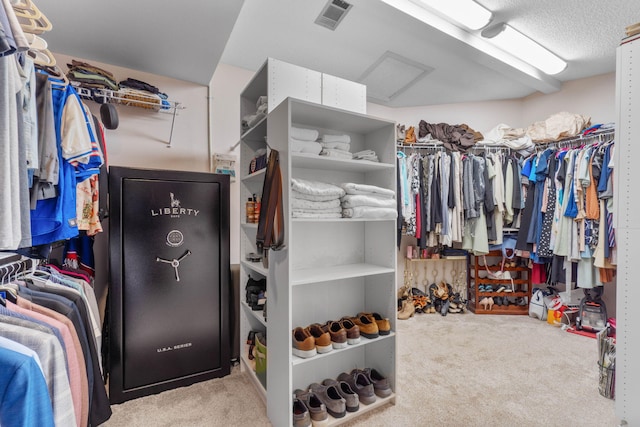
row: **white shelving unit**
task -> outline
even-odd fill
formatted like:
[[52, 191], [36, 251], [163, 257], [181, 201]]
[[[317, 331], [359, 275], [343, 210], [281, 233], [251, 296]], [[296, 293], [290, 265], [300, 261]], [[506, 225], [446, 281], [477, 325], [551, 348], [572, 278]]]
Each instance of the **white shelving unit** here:
[[617, 48], [616, 87], [617, 118], [616, 123], [616, 141], [614, 161], [614, 201], [615, 205], [614, 214], [618, 257], [616, 311], [617, 318], [616, 345], [617, 349], [615, 395], [616, 414], [625, 424], [631, 426], [640, 424], [640, 407], [637, 403], [640, 392], [640, 367], [637, 362], [640, 352], [638, 342], [638, 334], [635, 328], [640, 322], [640, 315], [635, 304], [640, 296], [640, 289], [637, 285], [637, 271], [634, 267], [640, 253], [640, 229], [637, 219], [637, 213], [640, 208], [636, 183], [637, 165], [634, 160], [640, 157], [640, 149], [636, 140], [640, 127], [640, 65], [638, 58], [640, 54], [640, 36], [633, 36]]
[[[372, 367], [388, 377], [394, 392], [396, 383], [396, 220], [328, 219], [295, 219], [290, 216], [289, 203], [292, 177], [334, 183], [352, 182], [375, 185], [396, 191], [395, 150], [395, 123], [388, 121], [289, 97], [277, 106], [271, 104], [265, 127], [262, 122], [245, 132], [241, 140], [241, 212], [244, 220], [244, 202], [253, 193], [260, 194], [264, 174], [247, 174], [249, 164], [257, 149], [266, 147], [265, 135], [271, 148], [279, 151], [283, 185], [283, 201], [285, 221], [285, 249], [269, 253], [269, 269], [264, 269], [261, 263], [241, 262], [241, 284], [249, 277], [267, 277], [267, 319], [264, 323], [246, 306], [241, 317], [241, 333], [245, 336], [251, 330], [265, 330], [267, 338], [267, 390], [258, 381], [257, 388], [266, 398], [267, 414], [273, 425], [284, 426], [292, 424], [292, 397], [293, 391], [358, 368]], [[292, 355], [291, 331], [295, 327], [353, 316], [362, 311], [378, 312], [391, 320], [392, 334], [374, 339], [363, 339], [360, 344], [307, 359], [301, 359]], [[353, 160], [338, 160], [316, 156], [291, 154], [288, 141], [291, 126], [316, 129], [321, 133], [350, 134], [352, 152], [368, 149], [376, 151], [381, 163]], [[253, 105], [258, 96], [266, 94], [267, 70], [262, 69], [242, 94], [241, 105]], [[388, 403], [395, 403], [395, 393], [342, 418], [330, 420], [330, 425], [338, 425]], [[255, 252], [255, 235], [257, 227], [242, 225], [241, 258], [248, 252]], [[255, 375], [245, 353], [242, 368], [255, 380]]]

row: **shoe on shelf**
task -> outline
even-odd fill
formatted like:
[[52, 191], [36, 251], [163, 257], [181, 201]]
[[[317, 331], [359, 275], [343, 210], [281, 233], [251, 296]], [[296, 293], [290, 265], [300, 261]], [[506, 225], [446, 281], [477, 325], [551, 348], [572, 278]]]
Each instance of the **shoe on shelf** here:
[[293, 427], [311, 427], [312, 423], [309, 411], [303, 401], [298, 398], [294, 396], [293, 401]]
[[347, 317], [343, 317], [339, 322], [346, 331], [348, 345], [352, 345], [360, 343], [360, 332], [359, 328], [351, 319]]
[[338, 376], [337, 380], [346, 382], [357, 394], [361, 403], [368, 405], [375, 402], [376, 398], [374, 387], [370, 380], [363, 373], [354, 370], [350, 373], [343, 372]]
[[389, 335], [391, 331], [391, 326], [388, 318], [382, 317], [379, 313], [375, 312], [362, 312], [357, 314], [359, 316], [364, 315], [368, 316], [374, 320], [377, 326], [379, 331], [379, 335]]
[[328, 413], [335, 418], [343, 418], [346, 414], [346, 401], [341, 395], [336, 387], [332, 385], [328, 386], [316, 383], [314, 383], [309, 386], [310, 389], [324, 404]]
[[503, 298], [499, 296], [495, 296], [497, 297], [493, 297], [494, 303], [499, 306], [502, 305]]
[[505, 286], [501, 286], [495, 291], [498, 292], [504, 292], [507, 288]]
[[353, 390], [349, 384], [344, 381], [339, 381], [332, 379], [326, 379], [323, 381], [323, 385], [328, 386], [335, 386], [341, 396], [345, 399], [346, 411], [349, 412], [354, 412], [358, 411], [359, 407], [359, 398], [357, 393]]
[[362, 370], [355, 369], [354, 371], [362, 372], [373, 385], [375, 395], [382, 398], [390, 396], [392, 392], [388, 379], [379, 373], [376, 369], [370, 368], [365, 368]]
[[308, 409], [312, 423], [314, 427], [324, 426], [328, 425], [328, 413], [325, 405], [314, 392], [297, 389], [294, 393], [294, 397], [302, 401]]
[[297, 356], [303, 358], [309, 358], [314, 356], [317, 354], [316, 347], [316, 339], [312, 336], [308, 330], [301, 327], [295, 327], [292, 332], [292, 353]]
[[329, 332], [325, 331], [320, 324], [315, 323], [308, 326], [307, 329], [310, 335], [314, 337], [317, 352], [321, 354], [330, 352], [333, 349]]
[[379, 330], [377, 324], [373, 318], [365, 315], [360, 315], [351, 319], [359, 328], [361, 335], [367, 338], [372, 339], [379, 337]]
[[339, 322], [335, 321], [328, 321], [325, 325], [323, 329], [328, 332], [329, 332], [333, 348], [334, 349], [339, 349], [346, 348], [348, 344], [347, 339], [347, 332], [343, 326]]

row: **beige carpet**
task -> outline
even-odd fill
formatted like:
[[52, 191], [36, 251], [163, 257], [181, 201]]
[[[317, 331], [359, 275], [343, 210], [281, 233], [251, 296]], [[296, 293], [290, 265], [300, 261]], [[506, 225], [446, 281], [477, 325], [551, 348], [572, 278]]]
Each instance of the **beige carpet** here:
[[[345, 426], [414, 426], [421, 425], [444, 426], [582, 426], [613, 427], [619, 424], [614, 412], [614, 402], [598, 394], [597, 344], [594, 339], [574, 335], [540, 321], [523, 316], [496, 316], [467, 314], [443, 316], [437, 314], [419, 315], [406, 321], [398, 321], [398, 352], [397, 402], [366, 414]], [[269, 426], [265, 408], [247, 378], [236, 367], [230, 376], [112, 406], [114, 415], [105, 425], [110, 427], [137, 426], [207, 427], [212, 426]]]

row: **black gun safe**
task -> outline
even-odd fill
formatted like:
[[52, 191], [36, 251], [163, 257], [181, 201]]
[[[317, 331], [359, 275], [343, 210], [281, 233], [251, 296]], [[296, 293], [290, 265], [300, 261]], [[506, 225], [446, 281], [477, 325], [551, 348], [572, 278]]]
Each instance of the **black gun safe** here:
[[229, 176], [219, 174], [126, 168], [112, 166], [109, 171], [110, 199], [110, 225], [109, 238], [110, 270], [108, 327], [109, 343], [109, 395], [111, 403], [121, 403], [128, 400], [209, 379], [230, 374], [230, 321], [229, 317], [230, 273], [229, 246]]

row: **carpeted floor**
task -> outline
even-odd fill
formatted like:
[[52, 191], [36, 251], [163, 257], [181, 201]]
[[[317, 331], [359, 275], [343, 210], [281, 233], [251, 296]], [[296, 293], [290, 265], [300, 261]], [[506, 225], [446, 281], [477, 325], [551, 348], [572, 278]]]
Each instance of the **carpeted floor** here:
[[[414, 426], [421, 425], [444, 426], [576, 426], [613, 427], [619, 424], [614, 412], [614, 401], [602, 397], [598, 391], [597, 345], [594, 339], [568, 333], [538, 320], [523, 316], [476, 315], [467, 313], [443, 317], [436, 314], [417, 315], [406, 321], [398, 321], [397, 403], [373, 411], [345, 425], [350, 426]], [[113, 406], [113, 417], [105, 425], [109, 427], [151, 426], [158, 427], [269, 426], [265, 407], [247, 378], [236, 367], [230, 376], [138, 399]]]

